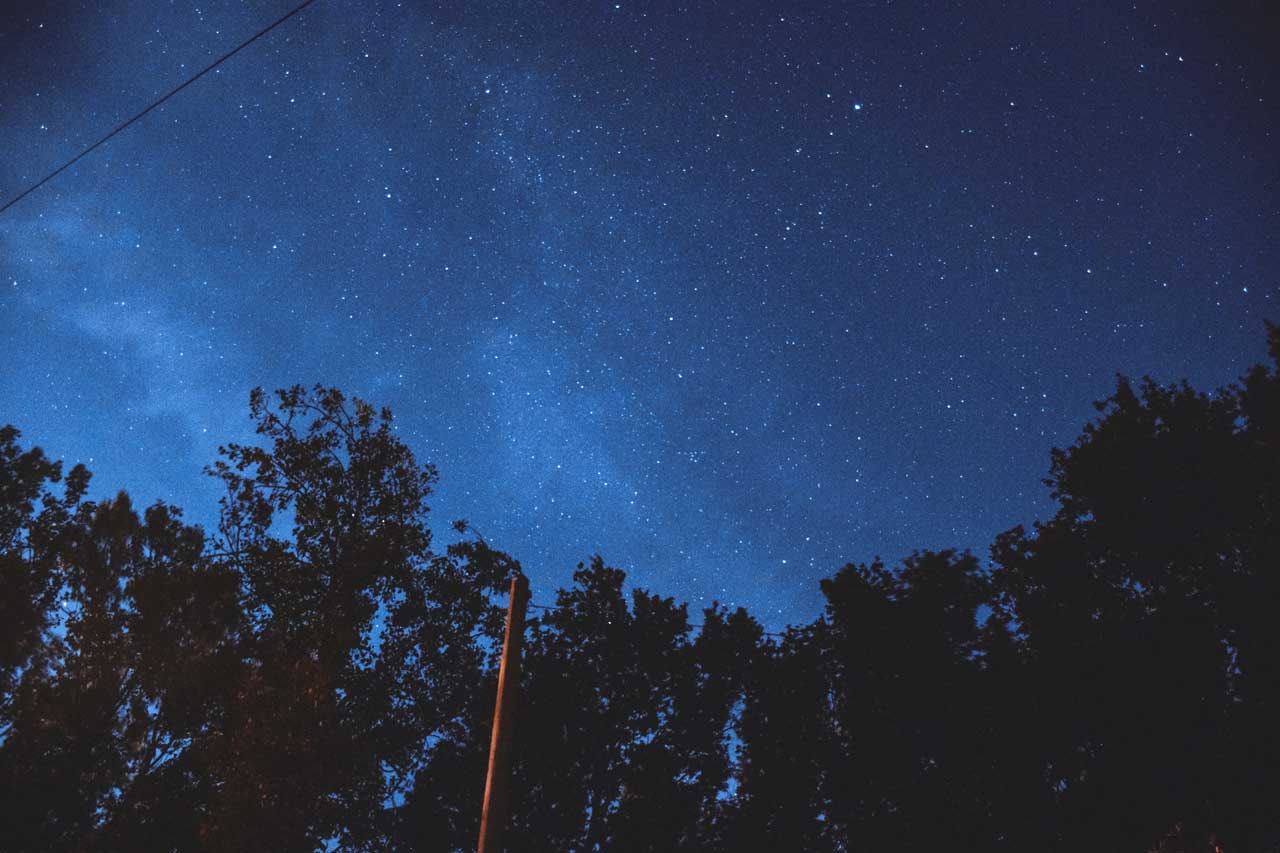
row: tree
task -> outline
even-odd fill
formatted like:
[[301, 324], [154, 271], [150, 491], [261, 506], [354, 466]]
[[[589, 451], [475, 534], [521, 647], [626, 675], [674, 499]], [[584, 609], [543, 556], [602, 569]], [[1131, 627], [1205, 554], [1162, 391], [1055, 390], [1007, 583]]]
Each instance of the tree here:
[[[0, 796], [17, 816], [10, 836], [15, 849], [68, 850], [118, 837], [124, 826], [148, 823], [159, 811], [147, 791], [179, 803], [196, 782], [173, 761], [200, 732], [216, 727], [220, 697], [225, 697], [226, 679], [220, 676], [229, 635], [234, 635], [239, 616], [235, 577], [202, 560], [203, 538], [199, 530], [182, 524], [177, 510], [157, 503], [140, 519], [123, 493], [110, 502], [82, 503], [60, 523], [51, 558], [32, 562], [48, 567], [39, 586], [58, 601], [60, 614], [46, 623], [41, 651], [21, 673], [13, 695], [9, 730], [0, 751]], [[79, 487], [71, 484], [69, 500], [78, 497]]]
[[[213, 472], [226, 483], [221, 532], [230, 560], [241, 576], [249, 629], [231, 722], [202, 747], [203, 767], [222, 784], [203, 832], [218, 846], [310, 850], [328, 838], [359, 848], [378, 846], [388, 837], [386, 804], [402, 796], [433, 741], [448, 737], [470, 702], [486, 652], [480, 638], [497, 630], [501, 616], [488, 596], [503, 580], [490, 561], [463, 562], [432, 552], [427, 500], [437, 476], [434, 467], [421, 465], [393, 432], [391, 414], [319, 386], [311, 394], [298, 387], [280, 392], [273, 410], [260, 390], [251, 396], [251, 412], [269, 447], [228, 446]], [[290, 540], [272, 533], [281, 512], [289, 512]]]
[[1242, 384], [1204, 395], [1183, 384], [1164, 387], [1146, 379], [1137, 390], [1123, 378], [1074, 447], [1053, 453], [1049, 483], [1060, 506], [1054, 518], [1028, 532], [1018, 527], [1001, 537], [994, 550], [1001, 610], [1023, 645], [1028, 662], [1024, 685], [1042, 722], [1040, 745], [1058, 807], [1062, 850], [1100, 844], [1146, 850], [1176, 825], [1193, 837], [1216, 833], [1227, 849], [1270, 849], [1280, 842], [1280, 827], [1270, 806], [1277, 792], [1269, 770], [1280, 760], [1275, 731], [1280, 643], [1273, 603], [1280, 599], [1280, 521], [1275, 510], [1280, 499], [1280, 332], [1269, 326], [1273, 368], [1252, 368]]
[[838, 829], [829, 823], [830, 790], [826, 779], [833, 766], [834, 744], [830, 715], [830, 696], [822, 663], [825, 626], [820, 622], [806, 628], [790, 629], [780, 643], [763, 643], [748, 671], [740, 718], [735, 728], [742, 750], [736, 770], [733, 798], [725, 805], [720, 849], [731, 851], [751, 849], [825, 851], [842, 850]]
[[229, 446], [212, 472], [226, 483], [219, 540], [207, 547], [202, 530], [183, 524], [178, 510], [158, 503], [139, 518], [126, 494], [100, 504], [81, 502], [88, 474], [76, 468], [61, 499], [46, 489], [61, 473], [37, 451], [19, 451], [13, 429], [0, 433], [0, 558], [14, 630], [5, 637], [4, 741], [0, 746], [0, 797], [10, 808], [6, 849], [314, 849], [330, 838], [366, 850], [386, 844], [392, 829], [385, 805], [400, 797], [433, 744], [449, 736], [479, 688], [486, 650], [483, 638], [496, 634], [502, 616], [490, 599], [503, 567], [462, 547], [449, 556], [432, 553], [426, 503], [435, 469], [419, 465], [391, 429], [390, 415], [321, 387], [311, 393], [295, 388], [279, 393], [274, 409], [260, 391], [251, 397], [251, 412], [269, 447]]
[[[849, 564], [823, 583], [823, 616], [769, 640], [749, 614], [712, 605], [693, 626], [684, 604], [626, 585], [625, 575], [596, 557], [528, 623], [523, 698], [517, 721], [511, 827], [523, 850], [695, 851], [896, 849], [1207, 851], [1280, 850], [1273, 767], [1280, 766], [1280, 619], [1280, 331], [1269, 326], [1272, 362], [1217, 393], [1122, 379], [1074, 446], [1053, 452], [1048, 483], [1059, 506], [1052, 519], [998, 536], [988, 567], [966, 552], [917, 552], [895, 567]], [[4, 850], [467, 850], [476, 837], [503, 624], [501, 593], [519, 564], [475, 535], [435, 552], [426, 505], [437, 474], [398, 439], [389, 413], [320, 387], [251, 394], [250, 409], [262, 446], [228, 445], [210, 471], [226, 486], [217, 533], [210, 537], [163, 502], [137, 512], [129, 496], [87, 501], [88, 471], [62, 469], [8, 426], [0, 430], [0, 831]]]
[[991, 683], [983, 662], [983, 633], [978, 611], [988, 600], [987, 580], [974, 556], [946, 551], [916, 553], [892, 573], [881, 564], [847, 566], [821, 586], [828, 602], [821, 636], [823, 662], [832, 708], [834, 757], [826, 782], [831, 804], [827, 819], [853, 847], [926, 851], [954, 845], [970, 849], [996, 849], [1002, 846], [1000, 828], [993, 823], [991, 788], [1004, 769], [994, 762], [1000, 736], [992, 729]]
[[555, 609], [533, 621], [527, 646], [526, 697], [518, 721], [513, 827], [537, 849], [648, 851], [704, 850], [702, 837], [714, 823], [718, 797], [728, 780], [727, 730], [731, 709], [741, 688], [740, 675], [759, 628], [741, 612], [730, 615], [713, 606], [699, 638], [692, 638], [685, 606], [637, 589], [627, 599], [623, 592], [624, 574], [595, 558], [589, 566], [579, 566], [573, 588], [559, 592]]
[[39, 448], [24, 451], [18, 444], [20, 433], [12, 426], [0, 427], [0, 581], [5, 594], [0, 599], [0, 736], [8, 736], [15, 689], [23, 672], [41, 663], [34, 659], [53, 638], [48, 632], [56, 613], [56, 597], [61, 568], [58, 559], [58, 543], [88, 485], [89, 474], [79, 465], [68, 476], [62, 498], [54, 494], [49, 487], [62, 481], [61, 464], [47, 459]]

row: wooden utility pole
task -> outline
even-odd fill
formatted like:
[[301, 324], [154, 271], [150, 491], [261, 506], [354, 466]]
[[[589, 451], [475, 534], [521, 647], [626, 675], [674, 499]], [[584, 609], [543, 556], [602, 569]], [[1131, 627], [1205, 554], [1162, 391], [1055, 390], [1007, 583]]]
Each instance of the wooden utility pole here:
[[503, 835], [507, 823], [512, 733], [519, 691], [523, 636], [526, 608], [529, 598], [528, 581], [522, 573], [512, 578], [503, 650], [499, 672], [497, 693], [478, 847], [478, 853], [503, 853]]

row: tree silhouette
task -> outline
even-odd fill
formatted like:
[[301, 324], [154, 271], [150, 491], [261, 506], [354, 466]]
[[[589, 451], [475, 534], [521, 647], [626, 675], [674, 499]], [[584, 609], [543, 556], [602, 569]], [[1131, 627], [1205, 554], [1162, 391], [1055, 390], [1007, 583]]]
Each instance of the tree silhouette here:
[[[426, 518], [435, 468], [420, 465], [391, 429], [391, 414], [322, 387], [311, 393], [295, 388], [279, 393], [274, 410], [260, 391], [251, 397], [251, 412], [269, 447], [228, 446], [213, 471], [227, 486], [220, 531], [242, 579], [249, 632], [236, 698], [234, 723], [206, 746], [208, 772], [224, 780], [216, 813], [227, 817], [205, 826], [220, 846], [312, 849], [324, 838], [357, 847], [370, 846], [386, 833], [384, 803], [395, 798], [421, 762], [429, 740], [447, 732], [474, 692], [486, 649], [478, 641], [486, 629], [496, 633], [498, 615], [487, 594], [502, 581], [491, 563], [434, 554]], [[283, 511], [291, 511], [289, 541], [272, 535], [273, 521]]]
[[799, 849], [818, 851], [841, 850], [841, 842], [827, 819], [829, 790], [825, 783], [833, 754], [829, 694], [824, 679], [819, 625], [788, 631], [782, 642], [764, 644], [748, 673], [747, 689], [737, 729], [743, 751], [736, 773], [736, 794], [728, 805], [721, 850], [766, 850]]
[[1250, 369], [1243, 384], [1204, 395], [1183, 384], [1163, 388], [1147, 379], [1137, 390], [1123, 378], [1074, 447], [1053, 453], [1050, 485], [1061, 509], [1031, 532], [1018, 528], [1002, 536], [993, 550], [998, 567], [994, 576], [1006, 622], [1014, 625], [1028, 662], [1022, 683], [1041, 722], [1039, 745], [1057, 804], [1060, 850], [1105, 844], [1134, 850], [1151, 846], [1175, 825], [1180, 835], [1205, 838], [1214, 833], [1228, 850], [1274, 849], [1279, 839], [1271, 771], [1280, 757], [1274, 728], [1277, 694], [1277, 625], [1272, 607], [1280, 590], [1277, 503], [1280, 498], [1280, 405], [1280, 331], [1268, 326], [1273, 367]]
[[742, 611], [729, 616], [715, 607], [706, 612], [709, 626], [693, 641], [684, 605], [635, 589], [629, 605], [623, 591], [624, 574], [596, 558], [575, 573], [573, 588], [559, 592], [556, 609], [533, 622], [527, 649], [527, 697], [519, 722], [513, 826], [527, 839], [538, 839], [530, 849], [702, 850], [702, 837], [716, 821], [717, 796], [727, 785], [729, 773], [727, 730], [731, 709], [741, 689], [742, 659], [750, 654], [759, 629]]
[[975, 557], [944, 552], [915, 554], [893, 573], [880, 564], [847, 567], [822, 586], [828, 600], [825, 651], [829, 691], [833, 698], [833, 729], [840, 759], [832, 762], [828, 782], [831, 804], [830, 819], [855, 846], [886, 847], [901, 850], [933, 850], [953, 844], [972, 850], [997, 847], [986, 804], [991, 740], [977, 611], [987, 598], [986, 584]]
[[123, 823], [141, 821], [162, 802], [183, 802], [194, 782], [174, 760], [199, 733], [215, 726], [227, 686], [225, 646], [234, 635], [239, 616], [235, 577], [202, 559], [203, 537], [199, 530], [182, 524], [177, 510], [157, 503], [139, 519], [125, 494], [99, 504], [81, 502], [69, 516], [64, 513], [83, 494], [84, 475], [69, 483], [62, 507], [52, 510], [47, 497], [43, 515], [54, 515], [57, 531], [46, 551], [27, 536], [31, 565], [46, 567], [40, 600], [57, 599], [56, 616], [44, 616], [42, 648], [23, 665], [13, 692], [5, 740], [0, 749], [0, 796], [20, 819], [12, 826], [14, 849], [77, 849], [86, 837], [111, 838]]
[[[213, 548], [171, 508], [157, 504], [140, 520], [125, 495], [100, 504], [80, 503], [87, 476], [73, 471], [64, 499], [45, 493], [40, 513], [32, 502], [59, 471], [36, 451], [18, 452], [13, 430], [4, 432], [5, 585], [23, 590], [6, 646], [5, 740], [0, 749], [0, 781], [5, 802], [14, 807], [13, 849], [258, 849], [311, 850], [329, 838], [357, 848], [375, 846], [387, 833], [385, 805], [420, 765], [431, 740], [446, 732], [479, 688], [487, 634], [495, 633], [501, 616], [489, 599], [501, 569], [489, 562], [433, 553], [425, 516], [434, 470], [420, 465], [390, 430], [390, 415], [321, 387], [311, 394], [297, 388], [279, 393], [275, 409], [255, 391], [250, 411], [269, 447], [228, 446], [212, 472], [226, 483], [219, 540]], [[279, 513], [288, 513], [290, 540], [273, 533]]]
[[[986, 565], [967, 552], [917, 552], [898, 565], [849, 564], [821, 584], [827, 607], [816, 621], [769, 637], [749, 614], [712, 605], [691, 625], [685, 604], [628, 586], [624, 574], [596, 557], [528, 623], [523, 698], [516, 725], [510, 847], [524, 851], [993, 850], [1280, 851], [1277, 768], [1280, 764], [1280, 570], [1280, 330], [1268, 327], [1272, 363], [1213, 393], [1122, 379], [1075, 444], [1052, 454], [1048, 482], [1059, 508], [1049, 520], [999, 535]], [[89, 502], [86, 469], [63, 470], [5, 426], [0, 435], [0, 849], [17, 851], [180, 850], [467, 850], [476, 836], [503, 623], [501, 591], [519, 563], [473, 534], [437, 553], [427, 521], [435, 474], [396, 437], [389, 413], [320, 387], [250, 395], [260, 445], [228, 445], [210, 471], [225, 487], [218, 530], [210, 537], [163, 502], [138, 512], [127, 495]]]

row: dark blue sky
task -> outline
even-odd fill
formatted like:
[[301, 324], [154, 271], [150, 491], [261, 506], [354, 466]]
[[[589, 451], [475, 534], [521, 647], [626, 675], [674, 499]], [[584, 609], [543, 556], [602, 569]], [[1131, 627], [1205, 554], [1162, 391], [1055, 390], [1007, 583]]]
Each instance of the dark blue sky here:
[[[594, 551], [652, 589], [700, 604], [714, 599], [747, 605], [770, 626], [812, 618], [821, 606], [816, 582], [845, 563], [951, 545], [984, 553], [994, 533], [1046, 513], [1048, 449], [1072, 441], [1120, 372], [1219, 386], [1264, 357], [1263, 318], [1280, 319], [1276, 64], [1266, 56], [1277, 31], [1238, 3], [450, 3], [320, 0], [0, 217], [0, 417], [55, 456], [91, 465], [99, 495], [124, 487], [143, 503], [162, 497], [209, 521], [218, 492], [199, 472], [225, 440], [248, 440], [247, 390], [321, 381], [394, 408], [403, 438], [443, 473], [435, 504], [440, 528], [462, 516], [524, 563], [543, 602]], [[4, 4], [0, 17], [0, 201], [11, 196], [292, 6], [293, 2], [133, 2]]]

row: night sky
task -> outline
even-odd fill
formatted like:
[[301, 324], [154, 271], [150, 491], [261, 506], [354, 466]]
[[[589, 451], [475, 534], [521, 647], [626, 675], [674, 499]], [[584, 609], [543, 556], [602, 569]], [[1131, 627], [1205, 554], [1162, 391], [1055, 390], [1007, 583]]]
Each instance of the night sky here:
[[[447, 522], [462, 517], [525, 564], [537, 601], [549, 601], [577, 563], [598, 551], [640, 585], [685, 601], [743, 603], [769, 626], [812, 619], [822, 606], [817, 582], [845, 563], [951, 545], [984, 554], [994, 534], [1052, 511], [1043, 479], [1051, 446], [1071, 443], [1120, 372], [1216, 387], [1265, 357], [1263, 318], [1280, 320], [1280, 156], [1275, 28], [1245, 3], [463, 3], [320, 0], [0, 216], [0, 416], [53, 456], [90, 465], [99, 498], [125, 487], [139, 503], [172, 500], [205, 525], [215, 517], [218, 485], [199, 473], [222, 442], [251, 440], [248, 389], [325, 382], [394, 410], [402, 439], [443, 475], [433, 506], [441, 545], [454, 539]], [[16, 4], [0, 1], [0, 204], [296, 4], [296, 0]]]

